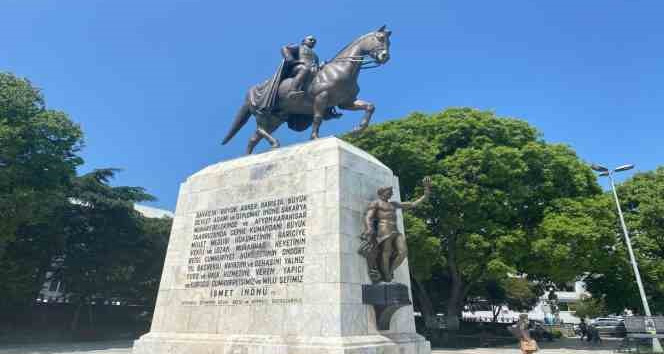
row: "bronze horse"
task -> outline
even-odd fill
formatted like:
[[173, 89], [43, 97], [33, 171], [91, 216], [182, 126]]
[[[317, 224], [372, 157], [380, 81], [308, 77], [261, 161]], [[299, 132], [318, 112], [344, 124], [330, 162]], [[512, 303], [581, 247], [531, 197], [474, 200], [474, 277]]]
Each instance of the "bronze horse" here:
[[361, 131], [368, 126], [375, 108], [373, 103], [356, 98], [360, 90], [357, 82], [360, 70], [370, 64], [376, 67], [386, 63], [390, 57], [389, 50], [391, 32], [383, 26], [377, 30], [361, 36], [345, 47], [332, 59], [320, 68], [305, 90], [306, 94], [298, 97], [287, 97], [291, 87], [292, 78], [283, 79], [275, 93], [278, 110], [269, 112], [261, 112], [252, 99], [258, 91], [266, 88], [270, 80], [251, 88], [245, 97], [245, 101], [237, 114], [229, 132], [221, 144], [226, 144], [247, 122], [252, 114], [256, 117], [257, 129], [249, 140], [246, 152], [250, 154], [263, 137], [275, 148], [280, 146], [279, 141], [271, 135], [282, 123], [287, 122], [291, 129], [301, 131], [312, 125], [311, 139], [318, 139], [321, 122], [325, 119], [330, 119], [333, 106], [346, 110], [364, 110], [365, 113], [359, 127], [354, 131]]

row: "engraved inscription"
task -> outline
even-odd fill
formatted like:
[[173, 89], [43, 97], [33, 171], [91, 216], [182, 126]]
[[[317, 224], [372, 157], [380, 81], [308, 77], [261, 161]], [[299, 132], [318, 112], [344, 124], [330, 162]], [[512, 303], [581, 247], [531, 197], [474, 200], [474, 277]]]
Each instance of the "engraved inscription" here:
[[301, 303], [303, 299], [287, 295], [286, 289], [293, 284], [302, 283], [305, 264], [305, 250], [307, 242], [307, 222], [308, 204], [306, 195], [298, 195], [236, 205], [217, 209], [197, 211], [194, 217], [194, 228], [187, 261], [185, 289], [208, 288], [207, 296], [197, 302], [183, 301], [184, 305], [240, 305], [273, 303], [278, 304]]

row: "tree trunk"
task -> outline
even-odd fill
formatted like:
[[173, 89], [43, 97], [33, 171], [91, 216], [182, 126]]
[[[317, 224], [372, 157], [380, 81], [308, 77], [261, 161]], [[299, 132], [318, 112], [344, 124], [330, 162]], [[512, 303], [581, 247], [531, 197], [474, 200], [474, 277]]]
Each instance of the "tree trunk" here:
[[455, 331], [459, 329], [460, 320], [460, 316], [462, 311], [463, 299], [463, 287], [460, 281], [458, 280], [455, 281], [453, 276], [452, 285], [450, 293], [450, 297], [447, 304], [447, 312], [446, 316], [447, 328], [449, 330]]
[[425, 326], [431, 337], [430, 340], [435, 343], [439, 343], [439, 328], [438, 324], [431, 300], [424, 285], [418, 280], [414, 277], [412, 277], [412, 282], [415, 286], [417, 296], [420, 307], [421, 312], [424, 320]]
[[459, 272], [456, 257], [456, 235], [452, 235], [448, 238], [447, 251], [448, 271], [450, 276], [451, 282], [450, 297], [447, 304], [447, 311], [446, 315], [447, 329], [452, 331], [456, 331], [459, 329], [460, 317], [462, 310], [464, 291], [463, 287], [464, 285]]
[[502, 308], [502, 305], [492, 305], [492, 309], [493, 321], [495, 324]]
[[414, 277], [412, 279], [415, 286], [415, 293], [417, 296], [420, 307], [420, 310], [424, 319], [427, 328], [430, 328], [430, 324], [435, 321], [434, 315], [433, 306], [426, 290], [423, 284]]

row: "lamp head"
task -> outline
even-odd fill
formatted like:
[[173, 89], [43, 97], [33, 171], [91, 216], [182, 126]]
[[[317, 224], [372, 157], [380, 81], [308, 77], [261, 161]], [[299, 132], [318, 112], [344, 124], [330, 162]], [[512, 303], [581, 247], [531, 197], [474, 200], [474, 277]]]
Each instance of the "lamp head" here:
[[600, 165], [594, 164], [593, 164], [589, 167], [595, 171], [600, 172], [604, 172], [608, 171], [608, 168], [605, 167]]
[[614, 171], [617, 172], [619, 172], [629, 170], [633, 168], [634, 168], [634, 164], [628, 164], [617, 167]]

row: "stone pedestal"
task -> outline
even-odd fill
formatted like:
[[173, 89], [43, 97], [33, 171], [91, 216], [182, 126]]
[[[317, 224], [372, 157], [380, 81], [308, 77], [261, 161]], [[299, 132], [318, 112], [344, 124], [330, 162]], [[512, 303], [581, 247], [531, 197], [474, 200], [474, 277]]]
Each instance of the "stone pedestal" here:
[[[429, 343], [415, 331], [412, 305], [401, 307], [392, 315], [388, 330], [377, 330], [374, 307], [363, 303], [362, 284], [370, 284], [365, 259], [357, 253], [365, 208], [381, 186], [394, 185], [398, 201], [398, 182], [391, 170], [369, 154], [336, 138], [327, 138], [211, 165], [188, 178], [181, 186], [151, 331], [135, 342], [133, 353], [287, 354], [340, 353], [430, 354]], [[410, 286], [407, 260], [396, 272], [395, 281]], [[402, 218], [399, 214], [399, 228], [403, 230]]]

